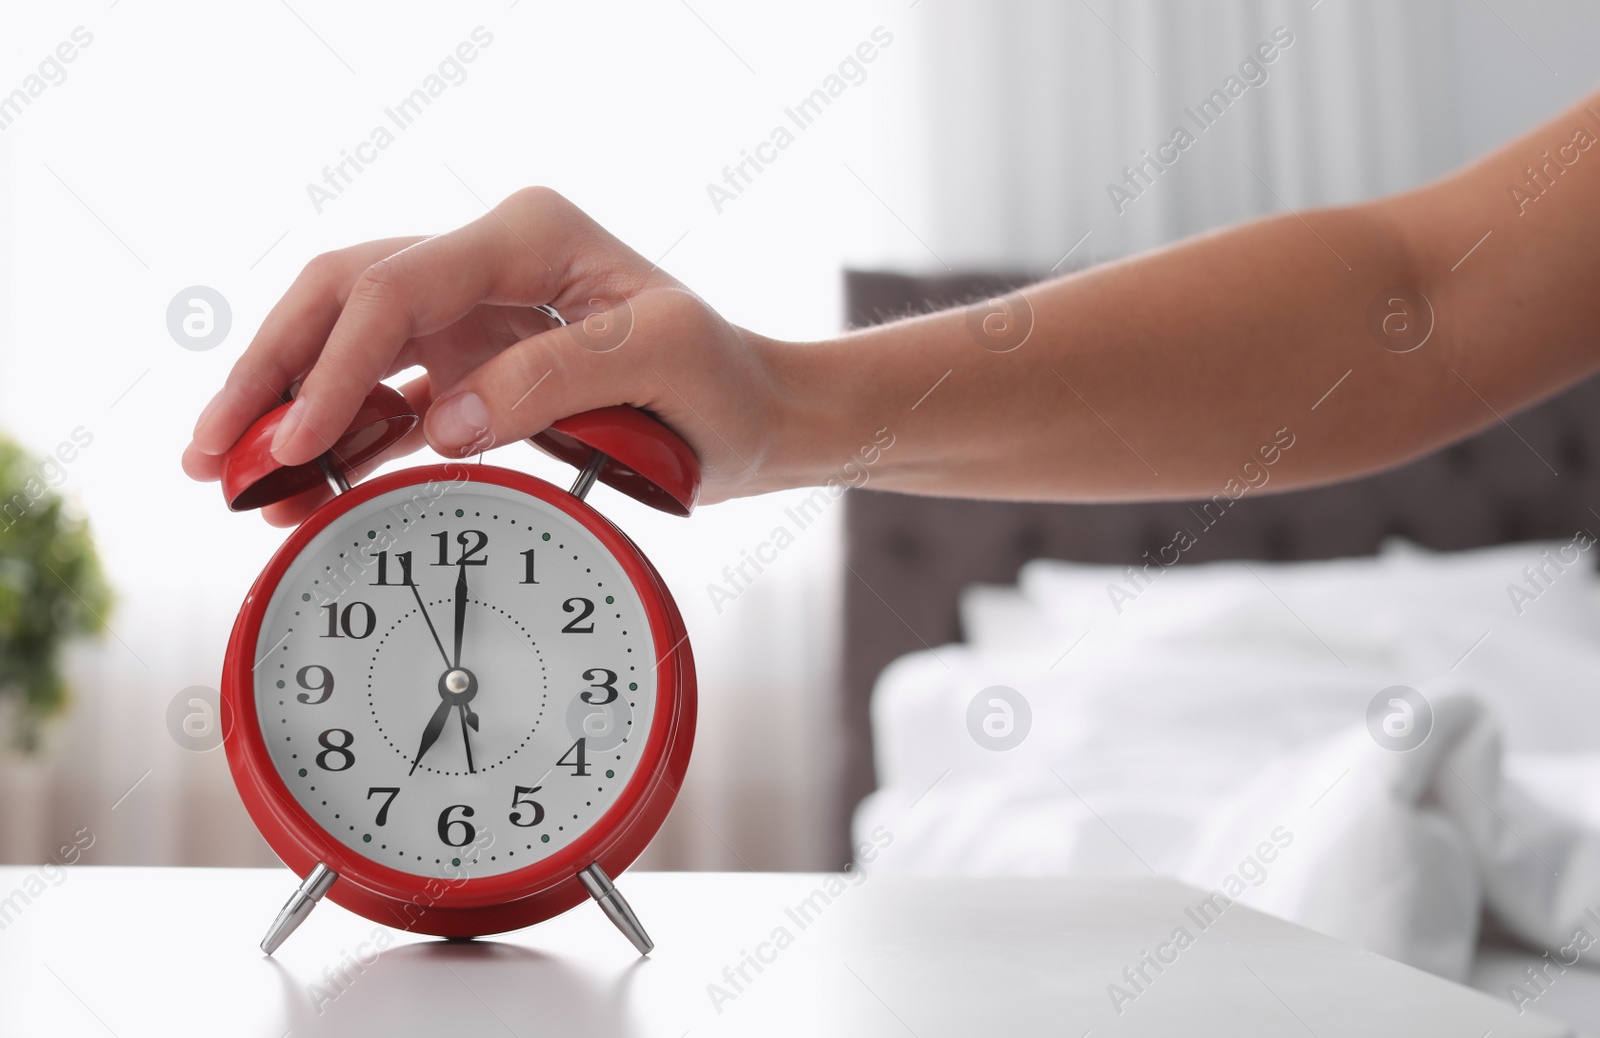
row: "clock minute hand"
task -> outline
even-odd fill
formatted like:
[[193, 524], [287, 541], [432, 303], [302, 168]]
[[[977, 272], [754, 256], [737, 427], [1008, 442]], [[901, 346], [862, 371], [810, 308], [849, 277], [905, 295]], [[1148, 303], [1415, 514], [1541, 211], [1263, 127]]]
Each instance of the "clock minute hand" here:
[[454, 615], [454, 656], [451, 667], [460, 668], [468, 590], [466, 575], [466, 562], [464, 558], [459, 566], [455, 592]]
[[420, 745], [408, 775], [413, 774], [424, 755], [437, 740], [448, 718], [449, 713], [456, 704], [451, 699], [444, 699], [435, 711], [424, 730]]
[[[455, 591], [454, 626], [454, 669], [460, 669], [466, 609], [469, 591], [466, 576], [467, 563], [464, 557], [458, 568], [458, 578]], [[469, 726], [474, 731], [479, 730], [479, 719], [467, 701], [460, 702], [461, 710], [461, 728], [469, 773], [475, 773], [469, 730]]]

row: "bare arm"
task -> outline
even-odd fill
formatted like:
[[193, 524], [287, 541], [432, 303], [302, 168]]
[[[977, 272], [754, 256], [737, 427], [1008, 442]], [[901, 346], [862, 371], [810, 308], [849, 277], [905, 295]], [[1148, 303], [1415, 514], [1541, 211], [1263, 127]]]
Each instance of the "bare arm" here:
[[[1393, 466], [1481, 429], [1600, 368], [1600, 145], [1600, 94], [1470, 167], [1408, 194], [1350, 207], [1270, 217], [1024, 290], [1033, 317], [1033, 334], [1012, 352], [990, 352], [961, 310], [879, 327], [829, 343], [774, 347], [785, 384], [793, 387], [790, 443], [803, 451], [783, 458], [807, 482], [824, 476], [883, 426], [895, 433], [895, 446], [872, 466], [873, 486], [920, 493], [1084, 501], [1213, 495], [1282, 428], [1296, 441], [1272, 471], [1274, 490], [1347, 478]], [[1418, 349], [1407, 320], [1427, 323], [1428, 303], [1381, 326], [1395, 285], [1412, 289], [1432, 303], [1433, 331]], [[1532, 165], [1544, 187], [1542, 197], [1526, 171]], [[1368, 328], [1375, 299], [1379, 328]]]
[[[183, 464], [195, 478], [216, 479], [222, 451], [296, 379], [305, 379], [295, 412], [274, 452], [288, 464], [311, 460], [338, 436], [373, 383], [415, 363], [429, 371], [404, 389], [427, 421], [392, 453], [429, 445], [452, 458], [531, 435], [558, 417], [607, 404], [630, 403], [658, 414], [692, 443], [706, 472], [706, 501], [823, 482], [891, 433], [894, 448], [873, 454], [872, 485], [915, 493], [1073, 501], [1211, 496], [1267, 446], [1294, 438], [1272, 469], [1273, 490], [1337, 480], [1389, 467], [1458, 439], [1600, 368], [1600, 94], [1464, 170], [1409, 194], [1351, 207], [1275, 216], [1033, 287], [1022, 294], [1033, 314], [1029, 337], [1004, 353], [958, 309], [816, 343], [783, 343], [737, 328], [551, 191], [522, 191], [476, 222], [441, 236], [368, 243], [317, 258], [283, 296], [199, 423]], [[320, 490], [268, 511], [274, 522], [295, 523], [322, 499]], [[560, 329], [530, 307], [544, 303], [601, 320]], [[1393, 286], [1419, 293], [1418, 314], [1388, 304]], [[1397, 325], [1432, 320], [1426, 342], [1408, 336]]]

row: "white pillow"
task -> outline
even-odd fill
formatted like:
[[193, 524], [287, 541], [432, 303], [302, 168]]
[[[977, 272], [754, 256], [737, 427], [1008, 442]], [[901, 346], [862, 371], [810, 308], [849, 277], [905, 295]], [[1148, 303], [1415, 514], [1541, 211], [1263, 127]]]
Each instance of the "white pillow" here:
[[[1339, 668], [1369, 669], [1406, 685], [1444, 674], [1472, 677], [1505, 726], [1511, 748], [1539, 752], [1581, 752], [1600, 747], [1600, 582], [1593, 570], [1594, 550], [1578, 551], [1570, 541], [1529, 542], [1454, 553], [1430, 552], [1398, 539], [1387, 542], [1376, 556], [1301, 563], [1223, 562], [1169, 567], [1136, 584], [1125, 569], [1038, 559], [1022, 568], [1017, 592], [989, 587], [972, 588], [962, 599], [962, 621], [973, 646], [1056, 660], [1070, 648], [1061, 668], [1085, 661], [1110, 662], [1180, 649], [1237, 654], [1242, 661], [1323, 661]], [[1558, 570], [1563, 553], [1577, 560]]]

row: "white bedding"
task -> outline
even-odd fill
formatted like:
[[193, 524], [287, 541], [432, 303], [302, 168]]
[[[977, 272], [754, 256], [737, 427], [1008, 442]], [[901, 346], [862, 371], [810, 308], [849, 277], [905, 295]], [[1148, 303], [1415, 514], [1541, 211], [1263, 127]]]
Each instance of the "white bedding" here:
[[[918, 873], [1087, 875], [1165, 873], [1452, 979], [1471, 979], [1483, 911], [1513, 937], [1584, 967], [1600, 960], [1600, 594], [1590, 549], [1562, 570], [1549, 564], [1566, 542], [1516, 545], [1459, 554], [1433, 554], [1396, 542], [1374, 557], [1310, 564], [1225, 563], [1163, 570], [1141, 588], [1115, 569], [1041, 561], [1026, 566], [1016, 588], [973, 588], [961, 606], [968, 642], [906, 656], [884, 671], [873, 697], [873, 719], [880, 788], [859, 807], [855, 823], [861, 839], [883, 825], [895, 838], [874, 868]], [[1414, 687], [1433, 707], [1432, 731], [1419, 747], [1402, 753], [1380, 746], [1365, 721], [1370, 700], [1393, 684]], [[968, 730], [973, 699], [995, 685], [1017, 690], [1032, 715], [1027, 737], [1011, 750], [984, 749]], [[1566, 980], [1510, 988], [1503, 956], [1476, 978], [1496, 994], [1548, 1011]], [[987, 692], [974, 713], [1004, 728], [1004, 712]], [[1592, 950], [1573, 944], [1578, 929], [1593, 937]]]

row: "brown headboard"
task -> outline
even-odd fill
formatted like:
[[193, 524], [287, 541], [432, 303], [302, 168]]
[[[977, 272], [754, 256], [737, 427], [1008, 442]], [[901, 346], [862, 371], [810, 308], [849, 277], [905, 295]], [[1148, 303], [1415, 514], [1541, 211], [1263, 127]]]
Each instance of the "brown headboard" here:
[[[1042, 505], [927, 498], [863, 490], [846, 495], [846, 558], [841, 722], [844, 747], [835, 832], [843, 855], [853, 807], [876, 786], [868, 708], [871, 690], [880, 671], [899, 655], [959, 639], [956, 596], [971, 583], [1013, 583], [1022, 564], [1038, 556], [1094, 563], [1131, 564], [1169, 543], [1174, 530], [1196, 522], [1185, 502], [1120, 505]], [[1592, 470], [1600, 460], [1600, 379], [1591, 379], [1514, 418], [1515, 433], [1503, 424], [1403, 468], [1335, 487], [1242, 499], [1182, 557], [1182, 564], [1227, 559], [1304, 560], [1371, 554], [1391, 534], [1437, 550], [1459, 550], [1521, 540], [1569, 538], [1579, 529], [1600, 530], [1600, 484]], [[853, 271], [845, 276], [848, 320], [854, 327], [981, 299], [1027, 282], [1027, 277], [988, 276], [925, 278]], [[1559, 472], [1554, 476], [1529, 447]]]

